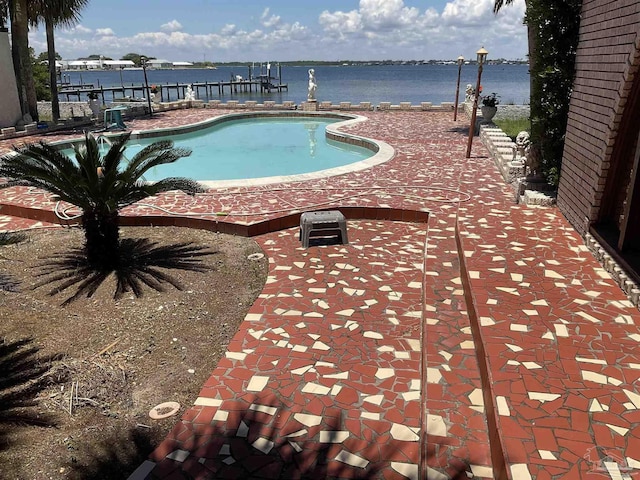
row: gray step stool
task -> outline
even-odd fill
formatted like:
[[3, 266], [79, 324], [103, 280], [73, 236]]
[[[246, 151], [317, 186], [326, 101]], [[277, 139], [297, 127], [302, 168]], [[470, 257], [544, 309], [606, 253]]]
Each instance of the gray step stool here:
[[306, 212], [301, 215], [300, 222], [300, 232], [299, 236], [304, 248], [308, 248], [310, 237], [325, 236], [339, 236], [342, 244], [349, 244], [348, 240], [345, 216], [339, 211], [333, 210], [331, 211], [324, 211]]

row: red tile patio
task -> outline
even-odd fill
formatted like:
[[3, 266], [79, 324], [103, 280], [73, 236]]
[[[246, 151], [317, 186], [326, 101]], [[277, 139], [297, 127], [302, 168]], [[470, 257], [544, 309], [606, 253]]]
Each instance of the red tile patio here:
[[[149, 478], [313, 478], [448, 479], [460, 473], [460, 478], [565, 479], [640, 479], [640, 314], [596, 260], [557, 209], [516, 205], [482, 143], [476, 138], [471, 158], [465, 160], [466, 138], [462, 121], [455, 124], [449, 112], [366, 112], [367, 121], [347, 128], [350, 133], [385, 141], [397, 151], [393, 160], [370, 169], [310, 182], [212, 190], [195, 198], [171, 193], [125, 211], [125, 223], [177, 224], [254, 235], [271, 262], [269, 276], [263, 291], [194, 402], [142, 469], [152, 470]], [[0, 230], [50, 226], [54, 204], [43, 194], [29, 188], [0, 191]], [[301, 211], [339, 208], [348, 218], [349, 245], [300, 246], [296, 224]], [[134, 130], [193, 123], [222, 113], [203, 109], [164, 113], [129, 123]], [[8, 141], [0, 142], [0, 153], [8, 149]]]

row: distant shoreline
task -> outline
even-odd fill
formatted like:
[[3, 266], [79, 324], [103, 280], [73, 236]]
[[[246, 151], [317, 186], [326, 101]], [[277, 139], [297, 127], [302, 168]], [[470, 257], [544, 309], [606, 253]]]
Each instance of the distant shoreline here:
[[[365, 67], [369, 66], [373, 67], [396, 66], [426, 66], [457, 65], [456, 61], [450, 60], [406, 61], [337, 61], [333, 62], [325, 61], [309, 61], [263, 62], [221, 62], [213, 64], [209, 62], [204, 63], [200, 62], [193, 62], [193, 65], [185, 66], [183, 65], [164, 68], [160, 67], [147, 67], [146, 70], [184, 70], [207, 69], [214, 70], [220, 67], [247, 68], [252, 66], [257, 67], [270, 63], [274, 67], [279, 65], [285, 67], [333, 66], [338, 67]], [[528, 60], [516, 60], [497, 59], [493, 60], [488, 60], [484, 65], [528, 65]], [[64, 72], [73, 71], [117, 71], [121, 69], [117, 67], [107, 68], [94, 67], [90, 68], [63, 69]], [[142, 70], [142, 67], [126, 67], [121, 70], [130, 71]], [[465, 60], [464, 65], [477, 65], [476, 60]]]

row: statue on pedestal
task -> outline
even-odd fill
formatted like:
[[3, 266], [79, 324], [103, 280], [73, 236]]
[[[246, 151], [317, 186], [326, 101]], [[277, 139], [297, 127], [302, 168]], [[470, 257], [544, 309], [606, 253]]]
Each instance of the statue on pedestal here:
[[309, 76], [308, 87], [308, 101], [316, 101], [316, 97], [315, 96], [317, 88], [317, 86], [315, 78], [315, 73], [314, 69], [309, 69], [308, 72]]
[[195, 93], [193, 90], [191, 85], [188, 85], [186, 89], [185, 98], [186, 101], [191, 101], [196, 100]]
[[513, 152], [512, 166], [524, 167], [526, 175], [527, 182], [543, 182], [544, 180], [543, 176], [540, 171], [541, 165], [539, 154], [539, 151], [531, 148], [530, 136], [528, 132], [522, 131], [517, 135]]
[[530, 137], [529, 133], [525, 131], [521, 131], [517, 136], [515, 141], [515, 145], [513, 148], [513, 153], [512, 164], [520, 166], [527, 166], [530, 149]]
[[469, 102], [474, 100], [475, 93], [475, 89], [472, 84], [468, 84], [466, 85], [465, 94], [465, 102]]

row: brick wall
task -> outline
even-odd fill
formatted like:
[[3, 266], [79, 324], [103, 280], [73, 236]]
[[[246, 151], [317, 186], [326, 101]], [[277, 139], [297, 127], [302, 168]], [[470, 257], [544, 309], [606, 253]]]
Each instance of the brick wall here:
[[618, 127], [628, 95], [640, 62], [640, 2], [636, 0], [583, 0], [579, 43], [576, 61], [576, 74], [570, 108], [557, 203], [562, 212], [581, 234], [586, 233], [589, 223], [596, 220], [605, 185]]

